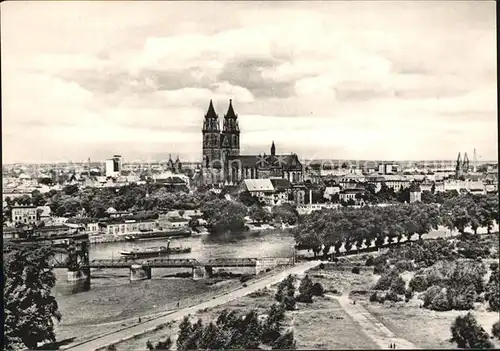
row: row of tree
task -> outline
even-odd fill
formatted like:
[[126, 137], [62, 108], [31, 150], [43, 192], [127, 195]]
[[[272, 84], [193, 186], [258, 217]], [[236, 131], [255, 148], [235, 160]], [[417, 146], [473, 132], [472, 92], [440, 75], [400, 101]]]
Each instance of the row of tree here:
[[[189, 316], [185, 317], [179, 325], [179, 330], [176, 345], [176, 350], [202, 350], [261, 349], [263, 345], [275, 349], [296, 349], [296, 343], [292, 331], [287, 331], [284, 326], [285, 316], [285, 308], [275, 303], [270, 308], [265, 319], [261, 320], [256, 310], [251, 310], [245, 314], [241, 314], [234, 310], [230, 311], [224, 310], [220, 313], [216, 320], [204, 325], [200, 318], [196, 323], [191, 323]], [[154, 345], [148, 341], [146, 345], [149, 350], [169, 350], [174, 344], [169, 336], [167, 339]]]
[[373, 243], [379, 248], [384, 246], [387, 236], [390, 244], [394, 242], [400, 242], [403, 237], [410, 238], [416, 233], [420, 237], [440, 225], [440, 212], [438, 206], [417, 203], [396, 206], [328, 209], [312, 213], [304, 218], [302, 222], [294, 231], [295, 240], [299, 249], [312, 249], [316, 256], [323, 249], [323, 254], [327, 255], [331, 247], [335, 248], [336, 252], [339, 253], [343, 244], [347, 252], [353, 248], [360, 249], [364, 245], [369, 248]]
[[298, 227], [294, 230], [295, 239], [299, 249], [312, 249], [316, 255], [324, 248], [325, 256], [333, 245], [338, 254], [343, 243], [347, 251], [353, 248], [361, 249], [362, 245], [369, 247], [374, 243], [377, 248], [383, 247], [387, 236], [390, 245], [394, 242], [400, 242], [405, 236], [408, 240], [416, 233], [420, 238], [433, 229], [437, 229], [439, 225], [443, 225], [452, 230], [457, 230], [462, 233], [470, 226], [476, 232], [479, 227], [486, 227], [489, 231], [498, 220], [499, 212], [498, 197], [491, 195], [474, 195], [448, 199], [442, 206], [434, 204], [416, 203], [382, 207], [343, 208], [337, 209], [326, 209], [312, 213], [304, 218]]
[[475, 234], [480, 226], [486, 228], [489, 233], [496, 221], [498, 224], [499, 214], [499, 201], [496, 195], [491, 194], [485, 195], [462, 196], [451, 198], [445, 201], [441, 208], [442, 218], [442, 223], [451, 230], [457, 229], [463, 234], [466, 227], [471, 227]]

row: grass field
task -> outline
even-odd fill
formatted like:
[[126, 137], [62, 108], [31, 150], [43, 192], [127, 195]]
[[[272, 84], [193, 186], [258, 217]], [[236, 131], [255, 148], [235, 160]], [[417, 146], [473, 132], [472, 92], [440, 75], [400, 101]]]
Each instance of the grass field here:
[[[363, 333], [356, 324], [341, 308], [337, 301], [324, 298], [315, 298], [313, 304], [297, 303], [298, 310], [293, 312], [287, 312], [286, 325], [293, 327], [298, 348], [304, 349], [373, 349], [378, 347], [367, 337]], [[204, 323], [215, 319], [223, 309], [245, 311], [255, 309], [261, 314], [265, 314], [269, 307], [276, 302], [274, 298], [275, 292], [275, 286], [257, 292], [212, 309], [199, 311], [192, 317], [193, 321], [200, 317]], [[117, 350], [137, 350], [144, 349], [148, 340], [155, 343], [170, 336], [175, 340], [179, 321], [159, 330], [135, 339], [116, 345]], [[312, 282], [318, 281], [315, 277]]]
[[[451, 337], [451, 333], [450, 328], [452, 323], [457, 316], [466, 314], [466, 311], [454, 311], [438, 312], [416, 307], [401, 307], [403, 308], [390, 307], [379, 304], [370, 304], [366, 306], [368, 310], [397, 335], [410, 341], [422, 348], [433, 349], [445, 349], [456, 348], [456, 344], [453, 344], [448, 341]], [[480, 325], [491, 335], [491, 327], [498, 319], [498, 313], [494, 312], [485, 312], [475, 311], [474, 313]], [[492, 342], [496, 342], [496, 349], [500, 348], [500, 343], [492, 339]]]
[[[315, 268], [307, 273], [314, 283], [320, 282], [330, 295], [347, 295], [361, 304], [399, 338], [406, 339], [420, 348], [441, 349], [456, 348], [456, 345], [449, 343], [451, 323], [457, 316], [467, 313], [463, 311], [438, 312], [419, 308], [418, 299], [409, 303], [385, 304], [370, 303], [368, 299], [375, 283], [379, 276], [374, 275], [372, 267], [364, 267], [365, 257], [351, 257], [336, 267], [332, 264], [326, 264], [324, 269]], [[287, 312], [287, 325], [293, 328], [299, 349], [377, 349], [377, 345], [364, 333], [362, 328], [344, 311], [336, 299], [316, 298], [312, 304], [297, 303], [298, 311]], [[275, 287], [271, 287], [209, 310], [199, 311], [192, 316], [193, 320], [200, 318], [205, 322], [215, 319], [224, 308], [245, 311], [256, 308], [262, 315], [274, 303]], [[115, 346], [120, 350], [144, 350], [147, 339], [156, 342], [171, 335], [174, 341], [180, 320], [162, 329]], [[480, 309], [474, 312], [480, 324], [490, 333], [493, 323], [498, 320], [498, 314]], [[358, 263], [362, 264], [360, 274], [353, 274], [350, 267]], [[405, 280], [409, 280], [413, 273], [404, 274]], [[500, 342], [492, 340], [499, 348]]]

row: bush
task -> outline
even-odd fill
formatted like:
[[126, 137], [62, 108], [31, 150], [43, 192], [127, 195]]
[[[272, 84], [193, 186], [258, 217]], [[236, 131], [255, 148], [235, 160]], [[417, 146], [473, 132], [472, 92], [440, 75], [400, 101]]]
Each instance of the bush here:
[[425, 275], [421, 274], [420, 275], [416, 275], [410, 280], [409, 287], [413, 290], [418, 292], [422, 292], [428, 289], [428, 283], [426, 278]]
[[437, 295], [435, 295], [431, 302], [428, 306], [429, 309], [437, 311], [446, 311], [450, 310], [450, 305], [448, 299], [447, 293], [445, 291], [441, 290]]
[[389, 271], [390, 267], [386, 264], [375, 264], [374, 267], [373, 273], [376, 274], [383, 274], [388, 271]]
[[406, 284], [403, 278], [399, 276], [396, 276], [391, 282], [390, 286], [390, 290], [394, 291], [396, 294], [400, 294], [401, 295], [405, 293]]
[[415, 264], [411, 261], [405, 260], [401, 260], [396, 263], [396, 269], [400, 272], [410, 271], [414, 271], [416, 267], [415, 268]]
[[486, 292], [485, 296], [488, 301], [490, 310], [495, 311], [500, 311], [500, 286], [499, 288], [500, 280], [500, 273], [497, 269], [491, 273], [489, 281], [486, 287]]
[[500, 340], [500, 321], [498, 321], [494, 323], [492, 327], [492, 335], [496, 338]]
[[476, 319], [473, 314], [469, 312], [466, 316], [458, 316], [452, 324], [451, 329], [452, 337], [450, 341], [452, 342], [456, 342], [459, 348], [476, 349], [492, 349], [493, 345], [489, 339], [488, 333], [478, 324]]
[[375, 261], [373, 256], [370, 255], [367, 259], [365, 263], [365, 266], [373, 266]]
[[322, 262], [321, 264], [320, 262], [319, 269], [323, 270], [325, 267], [325, 266]]
[[403, 300], [394, 292], [394, 291], [390, 290], [385, 295], [384, 299], [385, 301], [389, 301], [398, 302]]
[[442, 288], [441, 286], [433, 285], [424, 292], [423, 298], [424, 304], [423, 302], [423, 307], [427, 307], [430, 306], [434, 298], [441, 292]]
[[360, 268], [358, 267], [353, 267], [351, 271], [352, 273], [356, 274], [360, 274]]
[[399, 275], [394, 271], [390, 271], [390, 272], [383, 274], [382, 275], [377, 282], [374, 287], [375, 290], [388, 290], [390, 287], [393, 280], [399, 277]]
[[499, 263], [496, 261], [490, 264], [490, 270], [494, 271], [498, 270], [499, 267]]
[[315, 283], [312, 288], [312, 295], [315, 296], [323, 296], [324, 294], [324, 289], [321, 283]]
[[283, 300], [282, 304], [285, 309], [289, 311], [295, 310], [296, 305], [296, 301], [294, 297], [292, 296], [288, 296], [288, 295], [284, 297]]
[[474, 302], [476, 298], [476, 295], [473, 284], [468, 286], [464, 286], [456, 287], [458, 286], [451, 287], [447, 289], [447, 297], [450, 305], [450, 309], [461, 310], [470, 310], [474, 308]]

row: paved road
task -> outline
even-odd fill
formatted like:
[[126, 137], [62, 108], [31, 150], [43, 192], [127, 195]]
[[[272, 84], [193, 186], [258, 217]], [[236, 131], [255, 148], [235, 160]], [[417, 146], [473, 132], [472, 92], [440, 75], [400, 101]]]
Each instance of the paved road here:
[[363, 332], [371, 339], [382, 349], [389, 349], [389, 344], [394, 343], [397, 349], [418, 349], [414, 344], [405, 339], [398, 337], [383, 324], [379, 321], [360, 303], [354, 305], [350, 299], [346, 295], [341, 296], [327, 295], [327, 297], [332, 298], [338, 301], [343, 309], [344, 309], [355, 322], [359, 324]]
[[93, 340], [71, 347], [65, 348], [65, 350], [80, 351], [90, 351], [106, 347], [109, 345], [118, 343], [129, 339], [136, 335], [140, 335], [153, 330], [158, 326], [172, 321], [181, 319], [186, 315], [196, 313], [199, 309], [212, 308], [224, 304], [258, 290], [277, 283], [285, 278], [290, 274], [302, 274], [309, 269], [319, 264], [321, 261], [310, 261], [300, 263], [276, 274], [254, 282], [248, 282], [248, 287], [243, 287], [226, 295], [220, 296], [214, 299], [201, 303], [197, 305], [180, 309], [170, 314], [154, 320], [145, 322], [109, 335], [103, 336]]

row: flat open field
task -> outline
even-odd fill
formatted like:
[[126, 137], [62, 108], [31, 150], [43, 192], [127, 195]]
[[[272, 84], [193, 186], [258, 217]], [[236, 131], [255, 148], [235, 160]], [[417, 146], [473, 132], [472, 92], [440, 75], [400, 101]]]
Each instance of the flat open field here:
[[[297, 303], [298, 310], [293, 312], [288, 311], [286, 324], [293, 328], [299, 349], [376, 349], [377, 347], [360, 329], [358, 325], [344, 312], [337, 301], [325, 298], [315, 298], [313, 304]], [[223, 309], [246, 311], [256, 309], [263, 315], [269, 307], [276, 302], [274, 298], [275, 291], [273, 287], [257, 292], [212, 309], [199, 311], [193, 316], [193, 320], [200, 318], [205, 322], [215, 319]], [[118, 350], [144, 350], [147, 340], [155, 343], [170, 336], [175, 340], [175, 335], [178, 331], [178, 320], [162, 329], [135, 339], [115, 345]], [[317, 278], [312, 278], [313, 282], [317, 282]]]
[[[468, 311], [454, 311], [438, 312], [416, 307], [390, 307], [379, 304], [367, 304], [366, 307], [373, 315], [397, 335], [410, 341], [422, 348], [433, 349], [445, 349], [456, 348], [456, 344], [450, 343], [451, 333], [450, 328], [452, 323], [457, 316], [466, 314]], [[474, 313], [480, 325], [491, 335], [491, 327], [499, 318], [497, 312], [483, 312], [475, 311]], [[496, 349], [500, 348], [500, 343], [496, 340], [490, 340], [496, 343]]]

